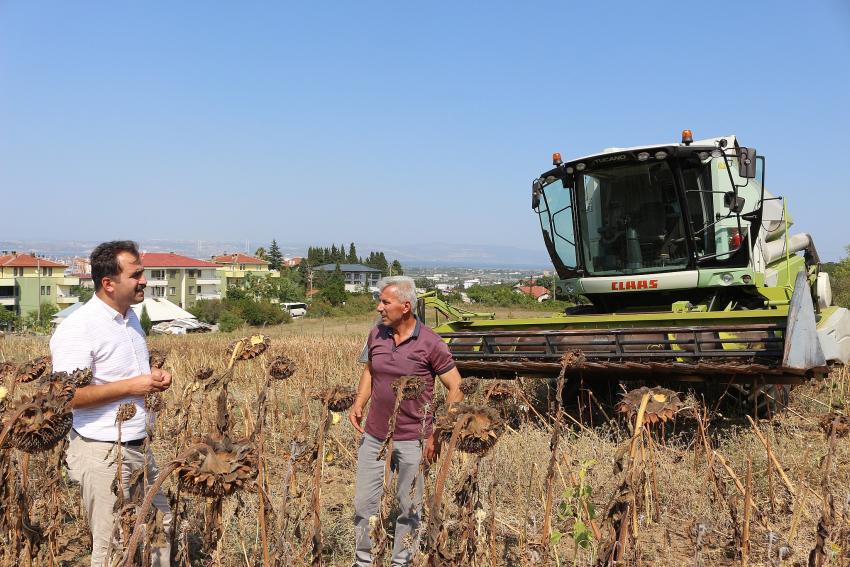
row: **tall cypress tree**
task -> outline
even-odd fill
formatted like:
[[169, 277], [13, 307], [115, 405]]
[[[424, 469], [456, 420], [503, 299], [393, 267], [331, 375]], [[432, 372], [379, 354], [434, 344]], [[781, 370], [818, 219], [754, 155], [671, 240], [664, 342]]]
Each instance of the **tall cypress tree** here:
[[269, 263], [269, 268], [272, 270], [280, 270], [283, 260], [283, 256], [277, 243], [274, 238], [271, 243], [270, 247], [266, 255], [266, 259]]
[[351, 241], [347, 258], [347, 263], [354, 264], [358, 264], [358, 258], [355, 246], [355, 244]]

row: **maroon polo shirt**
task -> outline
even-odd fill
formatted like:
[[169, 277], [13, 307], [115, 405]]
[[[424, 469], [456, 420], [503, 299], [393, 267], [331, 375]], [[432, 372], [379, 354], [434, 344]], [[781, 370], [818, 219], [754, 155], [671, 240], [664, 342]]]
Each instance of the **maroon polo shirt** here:
[[[456, 366], [446, 344], [434, 331], [417, 321], [412, 335], [398, 346], [393, 341], [393, 328], [380, 324], [370, 332], [367, 342], [368, 359], [371, 364], [372, 379], [371, 403], [364, 430], [375, 438], [384, 439], [388, 431], [388, 423], [394, 407], [395, 395], [392, 389], [392, 382], [401, 376], [421, 376], [425, 385], [424, 391], [418, 399], [401, 402], [393, 438], [399, 441], [419, 439], [422, 434], [422, 424], [425, 406], [432, 403], [435, 377], [444, 374]], [[425, 436], [430, 435], [434, 412], [429, 411], [425, 425]]]

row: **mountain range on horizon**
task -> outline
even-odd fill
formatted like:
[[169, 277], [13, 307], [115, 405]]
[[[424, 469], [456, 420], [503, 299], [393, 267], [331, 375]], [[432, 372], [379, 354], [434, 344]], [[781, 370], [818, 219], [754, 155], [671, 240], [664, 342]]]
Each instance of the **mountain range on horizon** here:
[[[433, 242], [401, 245], [388, 245], [368, 242], [360, 243], [355, 242], [358, 254], [365, 257], [371, 251], [383, 251], [390, 261], [395, 259], [407, 266], [518, 267], [551, 269], [551, 263], [542, 244], [539, 250], [508, 246]], [[259, 246], [268, 249], [270, 243], [264, 242], [223, 240], [219, 241], [201, 240], [139, 239], [138, 244], [143, 251], [154, 252], [171, 252], [201, 259], [227, 253], [242, 252], [254, 253]], [[87, 256], [99, 242], [92, 240], [21, 240], [0, 240], [0, 251], [34, 252], [49, 257]], [[329, 246], [343, 243], [312, 243], [308, 244], [277, 242], [281, 252], [286, 256], [305, 256], [308, 246]]]

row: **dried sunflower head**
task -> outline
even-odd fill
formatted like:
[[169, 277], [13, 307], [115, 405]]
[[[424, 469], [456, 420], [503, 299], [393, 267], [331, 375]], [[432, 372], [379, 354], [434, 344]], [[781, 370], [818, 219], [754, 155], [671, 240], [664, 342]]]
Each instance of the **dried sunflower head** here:
[[835, 413], [828, 413], [820, 418], [819, 423], [826, 436], [831, 437], [834, 430], [836, 437], [846, 437], [850, 430], [850, 419], [846, 415]]
[[348, 410], [353, 403], [356, 397], [356, 391], [352, 388], [339, 385], [333, 387], [324, 389], [314, 394], [313, 398], [321, 401], [326, 404], [331, 411], [338, 412], [342, 412]]
[[472, 395], [478, 390], [479, 384], [479, 380], [476, 378], [465, 378], [461, 380], [460, 388], [461, 392], [466, 396]]
[[[60, 382], [48, 382], [32, 396], [24, 396], [12, 410], [4, 413], [2, 419], [3, 428], [10, 427], [6, 444], [28, 453], [34, 453], [48, 450], [55, 446], [69, 431], [72, 425], [72, 417], [70, 400], [73, 396], [73, 390]], [[20, 416], [13, 423], [12, 418], [22, 409]]]
[[116, 414], [116, 423], [122, 423], [127, 421], [131, 419], [135, 416], [137, 410], [135, 404], [131, 403], [124, 403], [120, 404], [118, 410]]
[[213, 368], [204, 367], [197, 370], [195, 374], [195, 379], [199, 381], [203, 382], [211, 378], [213, 374]]
[[49, 377], [49, 381], [59, 381], [65, 383], [74, 388], [80, 388], [89, 385], [91, 382], [93, 377], [91, 369], [77, 369], [71, 373], [63, 372], [53, 372]]
[[51, 362], [51, 356], [41, 356], [20, 367], [17, 378], [18, 382], [25, 383], [30, 382], [40, 377], [45, 373]]
[[150, 349], [149, 354], [149, 364], [151, 369], [162, 369], [166, 360], [166, 354], [161, 351], [154, 349]]
[[449, 407], [447, 411], [438, 416], [434, 427], [444, 443], [449, 441], [457, 424], [461, 424], [457, 445], [457, 449], [463, 452], [483, 455], [494, 445], [504, 430], [504, 425], [496, 410], [487, 406], [475, 406], [464, 404], [456, 404]]
[[254, 447], [248, 440], [233, 442], [226, 434], [222, 436], [207, 436], [199, 444], [183, 461], [177, 471], [179, 483], [184, 490], [200, 496], [216, 498], [229, 495], [252, 484], [257, 476], [257, 459]]
[[291, 359], [285, 356], [278, 356], [272, 360], [269, 366], [268, 373], [271, 378], [275, 380], [285, 380], [291, 377], [296, 372], [296, 365]]
[[518, 393], [516, 387], [513, 385], [502, 382], [495, 382], [486, 389], [485, 394], [485, 399], [494, 401], [495, 402], [502, 402], [516, 398]]
[[265, 352], [270, 347], [270, 338], [265, 335], [254, 335], [242, 338], [232, 342], [228, 347], [227, 352], [228, 356], [232, 356], [234, 351], [238, 350], [237, 360], [246, 360], [254, 358]]
[[644, 395], [649, 395], [649, 400], [645, 409], [644, 418], [645, 423], [651, 424], [673, 420], [684, 404], [676, 392], [658, 386], [651, 388], [643, 387], [632, 390], [626, 393], [616, 407], [617, 411], [629, 417], [636, 415], [639, 410]]
[[420, 397], [424, 390], [425, 385], [423, 379], [419, 376], [402, 376], [393, 381], [392, 388], [397, 398], [401, 398], [403, 400], [414, 400]]
[[154, 413], [159, 412], [163, 410], [165, 406], [164, 400], [160, 392], [148, 393], [150, 394], [145, 395], [144, 400], [145, 408], [147, 412]]

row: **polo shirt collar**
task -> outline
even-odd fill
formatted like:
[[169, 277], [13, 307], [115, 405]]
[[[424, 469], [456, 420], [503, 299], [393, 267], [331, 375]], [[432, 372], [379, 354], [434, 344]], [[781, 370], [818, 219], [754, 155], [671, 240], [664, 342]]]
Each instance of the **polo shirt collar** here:
[[[102, 309], [104, 314], [111, 320], [119, 320], [123, 322], [126, 318], [119, 313], [119, 312], [107, 304], [102, 300], [95, 294], [94, 294], [91, 299], [98, 308]], [[129, 311], [133, 309], [131, 307], [128, 311], [128, 318], [129, 316]]]
[[[410, 336], [407, 340], [410, 340], [418, 337], [420, 333], [421, 325], [421, 321], [414, 315], [415, 322], [415, 326], [413, 331]], [[393, 335], [396, 333], [395, 329], [387, 325], [380, 324], [385, 327], [389, 335]]]

